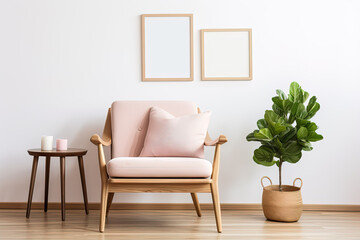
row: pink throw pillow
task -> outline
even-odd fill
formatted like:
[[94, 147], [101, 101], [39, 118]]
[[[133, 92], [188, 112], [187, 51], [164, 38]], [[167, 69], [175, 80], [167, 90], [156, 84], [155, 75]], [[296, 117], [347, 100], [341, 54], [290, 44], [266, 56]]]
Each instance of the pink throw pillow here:
[[204, 158], [204, 143], [209, 123], [211, 112], [207, 112], [196, 114], [177, 117], [158, 107], [151, 107], [150, 114], [149, 124], [144, 143], [144, 146], [140, 154], [140, 157], [185, 157]]

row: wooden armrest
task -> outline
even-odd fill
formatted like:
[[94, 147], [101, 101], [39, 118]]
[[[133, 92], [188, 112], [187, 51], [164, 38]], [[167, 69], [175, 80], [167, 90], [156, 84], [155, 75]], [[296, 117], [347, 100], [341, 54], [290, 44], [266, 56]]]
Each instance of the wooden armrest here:
[[93, 144], [97, 145], [101, 144], [105, 146], [109, 146], [111, 143], [111, 139], [105, 139], [101, 138], [98, 134], [94, 134], [90, 139], [90, 140]]
[[213, 140], [207, 135], [207, 137], [206, 137], [204, 145], [207, 146], [215, 146], [217, 144], [221, 144], [219, 145], [226, 143], [227, 141], [227, 140], [226, 136], [222, 135], [220, 135], [217, 139]]
[[92, 135], [92, 136], [90, 139], [91, 142], [96, 145], [102, 144], [104, 146], [109, 146], [111, 143], [111, 109], [109, 108], [103, 132], [102, 137], [101, 137], [97, 134]]

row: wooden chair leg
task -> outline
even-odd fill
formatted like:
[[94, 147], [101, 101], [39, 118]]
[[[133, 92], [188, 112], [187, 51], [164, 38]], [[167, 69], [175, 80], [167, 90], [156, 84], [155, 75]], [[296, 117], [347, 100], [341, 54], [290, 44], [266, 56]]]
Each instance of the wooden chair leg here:
[[107, 207], [106, 212], [106, 217], [108, 217], [109, 211], [113, 200], [114, 194], [115, 193], [112, 192], [108, 193]]
[[220, 234], [222, 231], [221, 212], [220, 205], [219, 196], [218, 187], [217, 183], [211, 183], [210, 186], [211, 186], [211, 190], [212, 196], [213, 204], [215, 215], [217, 227], [217, 230]]
[[49, 184], [50, 168], [50, 156], [48, 156], [46, 157], [45, 176], [45, 185], [44, 202], [44, 212], [47, 212], [48, 208], [48, 196]]
[[191, 193], [191, 195], [195, 209], [198, 216], [199, 217], [201, 217], [201, 210], [197, 195], [196, 193]]
[[100, 218], [100, 223], [99, 230], [100, 232], [104, 232], [105, 227], [106, 213], [107, 206], [108, 192], [108, 184], [106, 183], [104, 184], [102, 184], [101, 197], [101, 201]]
[[35, 180], [36, 178], [36, 174], [38, 162], [38, 156], [34, 156], [33, 161], [31, 176], [29, 190], [28, 199], [26, 215], [26, 218], [29, 218], [30, 214], [31, 207], [33, 194]]

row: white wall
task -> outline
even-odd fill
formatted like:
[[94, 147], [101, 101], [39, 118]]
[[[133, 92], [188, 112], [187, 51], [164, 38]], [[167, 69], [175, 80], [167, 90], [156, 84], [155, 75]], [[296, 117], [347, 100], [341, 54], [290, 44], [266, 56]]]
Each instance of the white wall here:
[[[225, 203], [261, 203], [260, 177], [267, 175], [277, 181], [277, 167], [266, 168], [252, 162], [252, 152], [257, 147], [257, 143], [248, 143], [244, 137], [256, 127], [256, 122], [271, 105], [271, 99], [277, 88], [286, 90], [291, 81], [298, 81], [304, 89], [317, 96], [322, 108], [315, 118], [325, 139], [315, 144], [313, 152], [305, 152], [300, 162], [295, 165], [285, 164], [284, 169], [285, 182], [290, 183], [296, 176], [304, 179], [303, 195], [304, 203], [321, 204], [360, 204], [360, 184], [359, 133], [360, 103], [360, 2], [347, 0], [329, 1], [298, 1], [186, 0], [182, 1], [156, 0], [98, 1], [0, 0], [0, 104], [1, 108], [0, 171], [0, 202], [26, 202], [32, 161], [25, 150], [39, 146], [41, 135], [53, 135], [57, 138], [68, 138], [71, 146], [89, 149], [85, 162], [89, 201], [96, 202], [100, 199], [100, 179], [95, 147], [88, 141], [92, 133], [101, 133], [107, 109], [113, 100], [190, 100], [198, 103], [202, 110], [213, 110], [210, 131], [211, 135], [225, 134], [230, 141], [223, 146], [220, 179], [221, 201]], [[141, 82], [140, 15], [151, 13], [194, 13], [195, 80], [191, 82]], [[253, 28], [253, 55], [254, 77], [252, 81], [200, 81], [200, 28], [239, 28]], [[189, 194], [118, 194], [115, 201], [128, 202], [191, 202]], [[81, 187], [76, 159], [67, 159], [66, 164], [66, 196], [68, 202], [82, 202]], [[49, 201], [60, 202], [59, 160], [53, 158], [51, 168]], [[43, 201], [44, 181], [44, 161], [40, 160], [33, 201]], [[210, 202], [209, 194], [200, 194], [201, 202]], [[211, 157], [211, 151], [207, 151], [207, 157]]]

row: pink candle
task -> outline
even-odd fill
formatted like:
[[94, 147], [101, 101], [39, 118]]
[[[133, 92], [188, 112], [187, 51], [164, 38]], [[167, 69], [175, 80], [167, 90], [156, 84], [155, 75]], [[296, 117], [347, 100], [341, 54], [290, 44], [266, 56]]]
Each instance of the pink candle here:
[[56, 142], [56, 150], [59, 151], [66, 151], [67, 149], [67, 139], [57, 139]]

